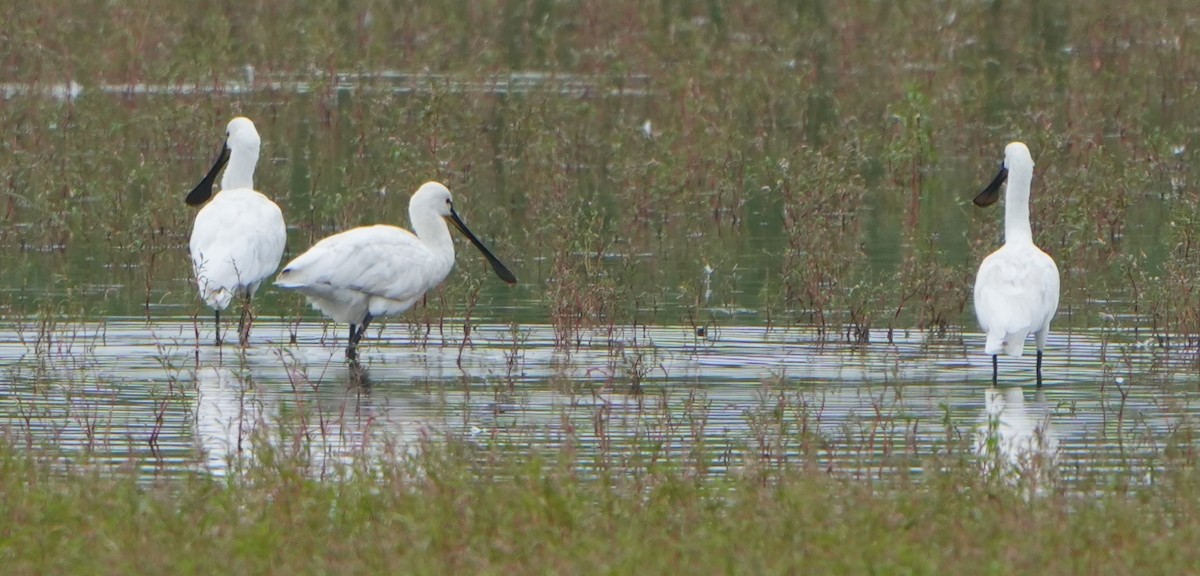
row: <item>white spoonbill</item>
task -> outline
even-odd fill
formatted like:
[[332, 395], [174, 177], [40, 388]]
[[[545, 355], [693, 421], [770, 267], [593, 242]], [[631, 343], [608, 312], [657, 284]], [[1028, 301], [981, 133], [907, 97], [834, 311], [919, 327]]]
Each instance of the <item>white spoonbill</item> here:
[[1032, 332], [1035, 336], [1037, 355], [1037, 385], [1042, 386], [1042, 357], [1051, 322], [1057, 308], [1060, 289], [1059, 271], [1053, 259], [1034, 244], [1029, 218], [1029, 199], [1034, 163], [1028, 149], [1023, 143], [1013, 142], [1006, 147], [1004, 161], [998, 174], [988, 186], [974, 198], [974, 204], [983, 207], [991, 205], [998, 199], [1000, 186], [1007, 180], [1005, 207], [1005, 244], [985, 258], [979, 268], [974, 288], [974, 304], [977, 318], [986, 336], [985, 353], [992, 355], [993, 385], [997, 380], [998, 364], [997, 355], [1002, 351], [1015, 358], [1022, 355], [1026, 338]]
[[438, 182], [427, 182], [415, 192], [409, 203], [409, 214], [413, 232], [394, 226], [382, 225], [359, 227], [324, 238], [285, 266], [274, 283], [282, 288], [295, 290], [306, 296], [311, 305], [337, 322], [350, 324], [350, 336], [346, 354], [348, 359], [356, 360], [357, 346], [371, 321], [377, 317], [395, 315], [407, 310], [428, 291], [441, 283], [453, 267], [455, 260], [454, 245], [447, 226], [447, 219], [482, 252], [500, 278], [510, 284], [516, 283], [516, 277], [470, 231], [455, 211], [450, 191]]
[[[247, 344], [251, 320], [250, 301], [262, 282], [277, 270], [282, 257], [286, 240], [286, 228], [280, 208], [267, 197], [253, 189], [253, 175], [258, 158], [261, 141], [253, 123], [248, 118], [238, 117], [228, 123], [225, 142], [213, 167], [200, 183], [187, 196], [186, 203], [194, 207], [208, 202], [197, 214], [189, 244], [192, 263], [201, 298], [215, 311], [216, 329], [216, 343], [220, 346], [220, 311], [227, 307], [235, 296], [244, 298], [239, 328], [239, 342]], [[213, 199], [213, 186], [217, 173], [225, 167], [220, 191]]]

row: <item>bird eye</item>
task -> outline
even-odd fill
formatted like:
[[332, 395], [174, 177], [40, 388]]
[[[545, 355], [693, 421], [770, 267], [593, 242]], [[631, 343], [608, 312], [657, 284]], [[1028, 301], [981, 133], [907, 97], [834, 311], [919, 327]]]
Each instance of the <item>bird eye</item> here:
[[446, 200], [446, 204], [449, 205], [453, 204], [452, 203], [451, 199], [447, 198]]

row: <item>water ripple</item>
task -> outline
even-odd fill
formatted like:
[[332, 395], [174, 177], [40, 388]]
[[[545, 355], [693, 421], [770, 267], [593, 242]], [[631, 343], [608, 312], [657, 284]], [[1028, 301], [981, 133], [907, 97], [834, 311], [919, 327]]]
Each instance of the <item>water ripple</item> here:
[[[339, 332], [330, 325], [258, 322], [250, 348], [211, 346], [211, 328], [183, 319], [152, 322], [118, 320], [53, 326], [9, 325], [0, 328], [2, 431], [16, 445], [87, 455], [95, 462], [137, 466], [148, 476], [196, 472], [224, 474], [250, 461], [263, 443], [305, 462], [320, 477], [362, 455], [394, 455], [448, 434], [483, 444], [499, 440], [549, 449], [574, 448], [583, 469], [601, 466], [636, 446], [711, 472], [752, 465], [803, 464], [858, 476], [919, 465], [920, 457], [972, 445], [986, 466], [1009, 466], [1017, 475], [1051, 467], [1062, 476], [1140, 470], [1152, 478], [1153, 462], [1195, 421], [1198, 383], [1194, 353], [1150, 345], [1125, 332], [1096, 330], [1053, 334], [1045, 360], [1046, 387], [1034, 390], [1033, 357], [1001, 360], [1001, 387], [990, 388], [991, 360], [981, 353], [978, 334], [941, 338], [917, 331], [872, 334], [870, 345], [831, 342], [813, 330], [724, 325], [699, 336], [691, 326], [621, 327], [581, 332], [566, 340], [549, 325], [478, 325], [465, 342], [460, 325], [441, 328], [394, 323], [369, 335], [361, 371], [346, 367]], [[579, 344], [566, 349], [554, 345], [565, 340]]]

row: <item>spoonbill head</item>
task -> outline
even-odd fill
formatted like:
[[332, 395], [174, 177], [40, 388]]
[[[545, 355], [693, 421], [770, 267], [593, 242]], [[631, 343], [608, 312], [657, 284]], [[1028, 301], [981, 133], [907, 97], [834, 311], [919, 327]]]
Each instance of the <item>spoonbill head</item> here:
[[213, 188], [217, 174], [226, 167], [221, 183], [221, 190], [227, 190], [243, 188], [253, 189], [253, 176], [259, 156], [261, 139], [252, 121], [244, 117], [237, 117], [230, 121], [227, 127], [225, 140], [214, 164], [202, 181], [189, 193], [185, 200], [188, 205], [197, 206], [204, 204], [213, 196]]
[[516, 277], [469, 229], [456, 212], [450, 191], [438, 182], [426, 182], [410, 198], [409, 209], [412, 231], [389, 225], [360, 226], [325, 238], [286, 265], [275, 281], [277, 286], [304, 294], [312, 306], [337, 322], [350, 324], [350, 339], [346, 353], [348, 359], [355, 360], [357, 345], [373, 318], [400, 314], [409, 309], [430, 290], [442, 282], [455, 264], [455, 251], [447, 222], [453, 225], [482, 253], [498, 276], [510, 285], [516, 283]]
[[[262, 282], [276, 271], [281, 260], [286, 240], [286, 229], [281, 211], [276, 204], [253, 188], [253, 178], [261, 141], [253, 123], [247, 118], [237, 117], [228, 124], [225, 140], [215, 163], [208, 173], [186, 197], [186, 203], [193, 206], [203, 205], [196, 217], [189, 243], [189, 250], [200, 295], [206, 304], [213, 309], [216, 323], [216, 344], [220, 344], [220, 311], [226, 308], [235, 297], [243, 297], [243, 307], [239, 327], [239, 340], [243, 344], [247, 343], [252, 316], [250, 301]], [[213, 182], [224, 167], [220, 192], [214, 196]]]
[[1012, 357], [1021, 357], [1027, 336], [1033, 333], [1037, 348], [1037, 385], [1042, 386], [1042, 358], [1051, 323], [1057, 309], [1060, 287], [1059, 271], [1053, 259], [1034, 244], [1029, 217], [1029, 200], [1034, 164], [1029, 150], [1023, 143], [1013, 142], [1006, 147], [1004, 160], [998, 173], [988, 186], [974, 198], [974, 203], [979, 206], [990, 206], [999, 198], [1000, 186], [1007, 181], [1005, 192], [1005, 240], [1003, 246], [985, 258], [979, 268], [974, 288], [974, 304], [977, 318], [986, 336], [985, 353], [992, 356], [994, 385], [998, 375], [998, 353], [1003, 352]]

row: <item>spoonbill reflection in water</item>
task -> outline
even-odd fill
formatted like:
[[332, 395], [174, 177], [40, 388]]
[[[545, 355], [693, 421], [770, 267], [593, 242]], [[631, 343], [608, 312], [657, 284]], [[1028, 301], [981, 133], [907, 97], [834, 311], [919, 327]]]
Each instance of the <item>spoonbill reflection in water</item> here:
[[979, 268], [974, 288], [974, 304], [977, 318], [986, 336], [985, 352], [992, 356], [993, 384], [997, 382], [998, 354], [1002, 351], [1012, 357], [1021, 357], [1029, 333], [1034, 333], [1037, 351], [1037, 385], [1042, 386], [1042, 362], [1044, 348], [1059, 299], [1060, 286], [1059, 271], [1053, 259], [1034, 244], [1029, 217], [1029, 199], [1034, 164], [1028, 149], [1023, 143], [1013, 142], [1006, 147], [1004, 161], [999, 172], [990, 184], [973, 199], [976, 205], [986, 207], [998, 201], [1000, 185], [1007, 179], [1005, 198], [1005, 241], [1003, 246], [985, 258]]
[[[276, 458], [287, 458], [317, 479], [334, 471], [336, 466], [373, 461], [384, 453], [414, 453], [421, 440], [441, 436], [448, 425], [434, 403], [417, 393], [366, 394], [363, 388], [320, 385], [316, 382], [297, 381], [295, 387], [283, 385], [290, 377], [291, 368], [281, 365], [269, 354], [251, 352], [240, 367], [232, 369], [212, 356], [205, 357], [194, 371], [195, 399], [192, 416], [194, 441], [199, 457], [197, 462], [216, 478], [241, 474], [263, 465], [263, 449]], [[357, 374], [347, 374], [356, 383]], [[327, 371], [322, 378], [333, 375]]]
[[241, 469], [251, 458], [254, 434], [268, 423], [268, 416], [264, 411], [264, 405], [252, 387], [246, 386], [241, 376], [226, 367], [213, 365], [200, 367], [195, 370], [196, 400], [194, 422], [197, 444], [202, 450], [209, 470], [222, 476], [228, 471]]
[[1059, 454], [1059, 438], [1052, 425], [1053, 406], [1049, 406], [1044, 391], [1037, 390], [1031, 403], [1026, 403], [1023, 389], [1017, 386], [1003, 388], [989, 387], [985, 392], [985, 411], [983, 420], [977, 428], [975, 442], [976, 454], [982, 458], [985, 471], [998, 473], [1011, 480], [1023, 480], [1036, 491], [1051, 483], [1055, 477]]
[[[190, 255], [201, 298], [215, 311], [216, 345], [221, 345], [220, 328], [220, 311], [227, 307], [236, 295], [244, 299], [238, 332], [241, 345], [247, 344], [251, 320], [250, 301], [262, 282], [277, 270], [282, 257], [286, 240], [286, 229], [281, 211], [276, 204], [253, 188], [253, 175], [258, 158], [261, 141], [253, 123], [248, 118], [238, 117], [228, 123], [225, 142], [212, 169], [186, 197], [187, 205], [198, 206], [207, 203], [197, 214], [189, 243]], [[224, 167], [220, 192], [213, 196], [213, 186], [217, 173]]]
[[467, 237], [484, 255], [497, 275], [508, 284], [516, 284], [516, 278], [500, 260], [490, 252], [467, 227], [455, 211], [450, 191], [441, 183], [429, 182], [422, 185], [410, 199], [409, 212], [413, 232], [394, 226], [382, 225], [359, 227], [325, 238], [286, 265], [275, 281], [276, 286], [297, 291], [306, 296], [312, 306], [337, 322], [351, 324], [346, 357], [352, 361], [357, 359], [357, 346], [371, 321], [379, 317], [399, 314], [407, 310], [428, 291], [441, 283], [455, 264], [455, 250], [447, 225], [447, 220]]

